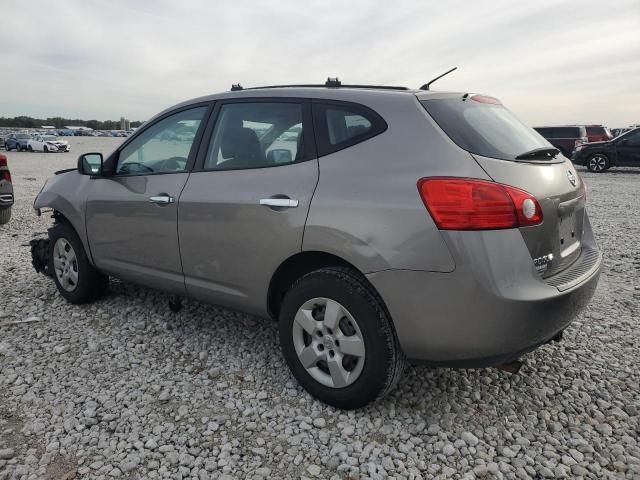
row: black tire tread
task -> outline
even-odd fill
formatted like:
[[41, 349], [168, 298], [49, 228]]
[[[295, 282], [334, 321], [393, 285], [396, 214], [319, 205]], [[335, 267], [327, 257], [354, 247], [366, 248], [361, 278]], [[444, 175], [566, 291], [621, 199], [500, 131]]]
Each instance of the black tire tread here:
[[6, 224], [10, 221], [12, 210], [11, 206], [7, 208], [1, 209], [0, 210], [0, 225], [2, 225]]
[[327, 267], [307, 273], [295, 281], [289, 290], [293, 289], [313, 276], [324, 275], [332, 277], [339, 281], [349, 284], [358, 294], [362, 295], [375, 310], [378, 317], [378, 325], [380, 335], [388, 341], [387, 346], [391, 356], [390, 366], [383, 385], [374, 401], [379, 400], [392, 391], [402, 376], [407, 363], [406, 357], [400, 347], [398, 339], [389, 314], [380, 296], [363, 275], [351, 268], [335, 266], [337, 267]]

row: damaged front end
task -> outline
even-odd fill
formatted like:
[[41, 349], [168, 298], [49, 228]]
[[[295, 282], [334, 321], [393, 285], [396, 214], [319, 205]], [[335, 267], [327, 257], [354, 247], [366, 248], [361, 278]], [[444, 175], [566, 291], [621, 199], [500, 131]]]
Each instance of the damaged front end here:
[[31, 251], [32, 260], [32, 264], [37, 273], [42, 273], [52, 278], [52, 273], [49, 267], [49, 248], [50, 242], [49, 238], [34, 238], [29, 243]]

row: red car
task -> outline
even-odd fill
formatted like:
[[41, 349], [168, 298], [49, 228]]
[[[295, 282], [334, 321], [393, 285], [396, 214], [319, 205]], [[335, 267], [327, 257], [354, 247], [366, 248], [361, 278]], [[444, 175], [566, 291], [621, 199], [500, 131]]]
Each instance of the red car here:
[[585, 126], [589, 143], [593, 142], [608, 141], [614, 137], [609, 128], [601, 125], [587, 125]]
[[13, 189], [11, 181], [11, 175], [7, 163], [7, 157], [0, 154], [0, 225], [8, 223], [11, 216], [11, 207], [14, 201], [13, 193]]

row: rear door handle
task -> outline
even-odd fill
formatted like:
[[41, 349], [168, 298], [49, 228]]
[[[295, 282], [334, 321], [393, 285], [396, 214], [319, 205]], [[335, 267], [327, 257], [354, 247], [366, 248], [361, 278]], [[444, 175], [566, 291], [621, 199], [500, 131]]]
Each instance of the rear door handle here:
[[265, 206], [283, 208], [294, 208], [298, 207], [299, 203], [298, 199], [284, 198], [263, 198], [265, 199], [260, 199], [259, 204]]
[[171, 204], [175, 202], [175, 198], [174, 197], [167, 194], [160, 194], [160, 195], [149, 197], [149, 201], [154, 204], [162, 206]]

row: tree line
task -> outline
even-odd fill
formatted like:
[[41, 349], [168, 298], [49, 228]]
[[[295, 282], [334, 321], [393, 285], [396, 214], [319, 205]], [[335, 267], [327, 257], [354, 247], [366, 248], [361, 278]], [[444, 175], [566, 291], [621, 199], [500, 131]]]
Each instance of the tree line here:
[[[74, 119], [70, 119], [59, 117], [52, 117], [44, 119], [39, 119], [26, 116], [18, 116], [13, 118], [5, 117], [0, 117], [0, 127], [19, 128], [39, 128], [43, 126], [53, 126], [59, 130], [67, 126], [81, 126], [90, 128], [96, 130], [120, 130], [120, 121], [106, 120], [107, 121]], [[144, 122], [140, 121], [133, 121], [129, 123], [131, 128], [139, 127]]]

